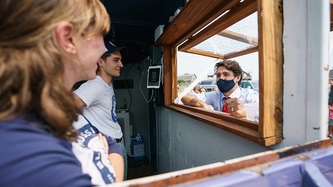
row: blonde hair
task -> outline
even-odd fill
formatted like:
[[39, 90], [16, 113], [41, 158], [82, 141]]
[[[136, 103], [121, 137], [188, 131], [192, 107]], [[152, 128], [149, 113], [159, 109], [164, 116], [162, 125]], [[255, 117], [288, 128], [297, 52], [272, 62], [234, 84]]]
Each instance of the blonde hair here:
[[65, 88], [64, 79], [64, 65], [61, 59], [65, 55], [56, 42], [55, 33], [55, 27], [61, 22], [66, 21], [72, 23], [78, 35], [88, 35], [106, 34], [109, 30], [110, 24], [110, 20], [106, 10], [99, 0], [22, 0], [18, 1], [6, 0], [0, 0], [0, 7], [0, 96], [0, 120], [2, 121], [20, 117], [26, 117], [29, 115], [36, 115], [48, 124], [55, 135], [67, 140], [73, 140], [77, 137], [75, 130], [72, 126], [73, 121], [76, 120], [76, 113], [77, 111], [71, 91]]

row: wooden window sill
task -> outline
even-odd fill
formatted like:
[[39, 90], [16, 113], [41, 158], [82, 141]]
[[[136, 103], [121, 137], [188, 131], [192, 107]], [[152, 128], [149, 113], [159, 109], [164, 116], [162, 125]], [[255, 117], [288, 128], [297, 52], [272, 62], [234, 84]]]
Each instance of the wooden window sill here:
[[266, 146], [272, 145], [278, 142], [282, 142], [282, 137], [268, 137], [264, 138], [260, 137], [258, 129], [258, 123], [251, 122], [244, 119], [234, 117], [214, 111], [209, 111], [204, 109], [183, 105], [176, 104], [172, 104], [165, 107], [178, 112], [197, 120], [227, 131], [236, 135], [240, 136], [257, 143]]

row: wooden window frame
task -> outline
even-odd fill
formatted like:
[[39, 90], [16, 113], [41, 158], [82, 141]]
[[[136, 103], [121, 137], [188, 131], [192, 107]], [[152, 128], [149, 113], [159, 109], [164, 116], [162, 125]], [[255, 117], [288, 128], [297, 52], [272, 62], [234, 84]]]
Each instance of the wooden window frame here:
[[[219, 1], [213, 0], [190, 0], [174, 20], [166, 28], [164, 32], [156, 41], [156, 45], [163, 46], [164, 74], [164, 93], [165, 107], [174, 110], [198, 120], [251, 140], [265, 146], [273, 145], [282, 141], [283, 137], [282, 133], [283, 115], [283, 60], [282, 37], [283, 18], [282, 5], [282, 0], [243, 0], [223, 0]], [[258, 11], [258, 46], [241, 52], [242, 55], [258, 51], [259, 59], [259, 100], [260, 104], [259, 111], [260, 115], [258, 124], [222, 114], [218, 112], [212, 112], [202, 109], [173, 103], [174, 99], [178, 96], [177, 85], [177, 48], [182, 51], [220, 58], [231, 58], [238, 54], [228, 54], [228, 56], [217, 56], [213, 54], [201, 53], [190, 49], [194, 46], [214, 35], [256, 11]], [[192, 35], [197, 32], [202, 28], [227, 10], [230, 10], [216, 21], [194, 36]]]

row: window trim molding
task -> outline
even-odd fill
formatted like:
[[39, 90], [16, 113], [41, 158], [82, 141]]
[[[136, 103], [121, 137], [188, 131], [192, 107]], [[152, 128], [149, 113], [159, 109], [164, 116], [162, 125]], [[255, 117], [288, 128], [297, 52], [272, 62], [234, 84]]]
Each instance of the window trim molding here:
[[[199, 0], [192, 0], [187, 3], [179, 14], [175, 19], [165, 30], [161, 37], [156, 41], [156, 45], [163, 45], [164, 53], [164, 74], [165, 106], [170, 109], [181, 113], [192, 118], [225, 130], [265, 146], [273, 145], [282, 141], [283, 137], [282, 133], [283, 113], [283, 60], [282, 37], [283, 16], [282, 9], [282, 0], [277, 1], [273, 0], [246, 0], [242, 2], [247, 7], [251, 7], [251, 10], [243, 11], [238, 10], [233, 12], [246, 12], [247, 15], [252, 11], [254, 3], [258, 8], [258, 30], [259, 72], [259, 93], [260, 104], [259, 111], [260, 115], [258, 127], [258, 131], [253, 129], [253, 123], [245, 120], [239, 119], [214, 112], [209, 112], [193, 107], [174, 104], [173, 101], [178, 95], [177, 90], [177, 45], [190, 38], [191, 35], [203, 27], [207, 20], [211, 20], [221, 14], [221, 9], [225, 6], [231, 7], [230, 3], [234, 4], [240, 0], [231, 2], [223, 1], [207, 0], [210, 2]], [[218, 30], [210, 29], [208, 35], [213, 35]], [[193, 14], [198, 15], [196, 12], [201, 12], [200, 16], [193, 17], [189, 16]], [[196, 38], [191, 41], [199, 41]], [[196, 37], [203, 39], [204, 37]]]

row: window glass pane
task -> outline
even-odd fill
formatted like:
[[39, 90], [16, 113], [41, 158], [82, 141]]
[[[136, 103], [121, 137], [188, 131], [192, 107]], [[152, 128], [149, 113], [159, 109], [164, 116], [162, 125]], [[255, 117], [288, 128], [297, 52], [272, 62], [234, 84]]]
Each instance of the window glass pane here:
[[[178, 92], [179, 95], [188, 93], [193, 91], [193, 88], [197, 85], [201, 84], [208, 85], [209, 83], [209, 89], [210, 91], [215, 83], [215, 78], [213, 77], [214, 71], [214, 65], [217, 61], [217, 59], [209, 57], [178, 51], [177, 58], [178, 83], [179, 87]], [[174, 102], [177, 103], [177, 101]]]
[[[180, 98], [188, 93], [196, 94], [199, 99], [200, 99], [202, 93], [199, 88], [197, 93], [195, 88], [204, 87], [206, 92], [214, 91], [213, 90], [216, 83], [216, 78], [214, 74], [214, 66], [216, 62], [221, 61], [221, 59], [217, 59], [183, 52], [178, 52], [177, 65], [178, 63], [178, 81], [179, 87], [178, 94], [178, 98], [175, 99], [174, 103], [182, 104], [179, 98]], [[243, 71], [243, 78], [240, 85], [241, 89], [251, 89], [259, 93], [259, 85], [258, 62], [258, 53], [256, 52], [236, 57], [231, 59], [237, 61], [240, 65]], [[259, 116], [259, 111], [257, 107], [254, 113], [257, 117], [255, 119], [251, 118], [251, 121], [258, 122]]]
[[198, 50], [207, 51], [217, 54], [227, 54], [251, 48], [258, 46], [257, 12], [254, 13], [226, 29], [195, 46], [194, 49]]
[[[239, 56], [231, 59], [237, 61], [240, 65], [243, 71], [247, 73], [243, 76], [243, 80], [247, 79], [248, 80], [253, 80], [258, 81], [259, 79], [259, 66], [258, 68], [259, 63], [258, 56], [258, 52], [254, 52], [256, 53], [252, 53], [245, 55]], [[249, 77], [246, 75], [250, 75]]]

